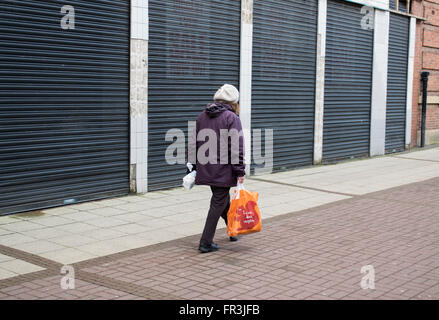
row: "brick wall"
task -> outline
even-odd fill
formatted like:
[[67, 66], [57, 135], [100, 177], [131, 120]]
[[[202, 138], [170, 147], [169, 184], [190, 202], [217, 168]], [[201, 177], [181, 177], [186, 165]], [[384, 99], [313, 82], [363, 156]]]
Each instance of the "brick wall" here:
[[[414, 79], [413, 102], [412, 144], [411, 146], [415, 146], [419, 143], [421, 123], [421, 114], [422, 106], [419, 102], [422, 95], [422, 85], [420, 77], [421, 72], [426, 71], [430, 72], [428, 97], [439, 98], [439, 0], [412, 0], [412, 13], [417, 16], [424, 17], [427, 21], [417, 21], [416, 49]], [[439, 104], [428, 104], [427, 109], [427, 143], [436, 143], [439, 139]]]
[[431, 104], [433, 105], [429, 105], [428, 110], [427, 124], [426, 125], [427, 130], [431, 130], [438, 129], [439, 127], [439, 105], [435, 104]]

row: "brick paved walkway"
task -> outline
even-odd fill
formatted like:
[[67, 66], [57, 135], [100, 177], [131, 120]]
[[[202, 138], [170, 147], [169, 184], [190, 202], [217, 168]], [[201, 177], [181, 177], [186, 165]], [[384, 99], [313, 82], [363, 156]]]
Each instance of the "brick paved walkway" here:
[[[359, 196], [311, 209], [265, 220], [262, 233], [245, 236], [236, 243], [228, 242], [223, 230], [219, 230], [216, 239], [221, 248], [219, 252], [202, 255], [195, 250], [200, 236], [192, 236], [177, 240], [123, 252], [74, 264], [76, 280], [76, 290], [60, 290], [61, 264], [0, 245], [0, 254], [13, 257], [44, 268], [44, 270], [0, 281], [0, 299], [439, 299], [439, 178], [430, 180], [369, 194]], [[359, 286], [363, 275], [360, 271], [364, 265], [372, 265], [375, 270], [375, 289], [364, 290]]]

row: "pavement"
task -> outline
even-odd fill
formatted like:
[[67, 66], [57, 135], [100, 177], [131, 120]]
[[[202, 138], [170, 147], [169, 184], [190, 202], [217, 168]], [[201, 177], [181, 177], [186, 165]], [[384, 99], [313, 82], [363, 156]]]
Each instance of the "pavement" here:
[[[181, 188], [86, 203], [22, 214], [0, 217], [0, 299], [439, 299], [439, 146], [425, 150], [403, 153], [363, 160], [349, 161], [335, 165], [318, 166], [246, 179], [246, 188], [260, 193], [259, 204], [263, 220], [263, 229], [260, 233], [244, 236], [236, 243], [227, 242], [224, 223], [220, 221], [215, 241], [222, 247], [218, 252], [202, 255], [196, 250], [209, 205], [210, 189], [198, 186], [188, 192]], [[75, 290], [62, 289], [60, 284], [65, 278], [60, 269], [66, 265], [73, 266]], [[360, 285], [365, 276], [375, 288], [363, 289]]]

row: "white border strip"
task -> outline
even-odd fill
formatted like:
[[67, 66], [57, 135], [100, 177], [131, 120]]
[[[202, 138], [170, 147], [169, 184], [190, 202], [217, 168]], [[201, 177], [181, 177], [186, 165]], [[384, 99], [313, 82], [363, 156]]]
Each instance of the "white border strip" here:
[[318, 7], [318, 23], [317, 46], [316, 74], [315, 111], [314, 138], [314, 164], [319, 164], [322, 162], [323, 150], [323, 133], [324, 111], [325, 78], [326, 41], [327, 13], [327, 0], [319, 0]]
[[410, 146], [411, 142], [412, 119], [413, 101], [413, 89], [414, 67], [415, 50], [416, 42], [416, 31], [417, 25], [416, 18], [412, 17], [410, 20], [409, 49], [408, 60], [407, 83], [407, 95], [406, 118], [406, 148]]
[[372, 101], [371, 108], [370, 139], [370, 156], [385, 155], [386, 125], [387, 93], [388, 67], [389, 33], [390, 25], [390, 13], [387, 11], [375, 10], [374, 38], [373, 59]]
[[132, 0], [131, 5], [130, 68], [130, 190], [139, 193], [143, 193], [147, 192], [148, 180], [147, 174], [148, 170], [148, 72], [148, 67], [146, 61], [148, 61], [148, 46], [149, 32], [148, 25], [149, 21], [148, 10], [148, 0]]
[[245, 154], [246, 174], [250, 176], [251, 156], [252, 147], [251, 142], [251, 106], [252, 84], [252, 57], [253, 35], [253, 0], [241, 0], [241, 30], [240, 63], [240, 117], [243, 128], [245, 148]]

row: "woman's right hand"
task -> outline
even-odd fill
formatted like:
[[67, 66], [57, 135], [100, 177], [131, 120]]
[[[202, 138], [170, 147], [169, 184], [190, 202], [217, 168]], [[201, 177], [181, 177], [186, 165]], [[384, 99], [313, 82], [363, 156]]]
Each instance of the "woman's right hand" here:
[[238, 182], [239, 184], [243, 184], [244, 182], [245, 177], [244, 176], [242, 177], [238, 177]]

